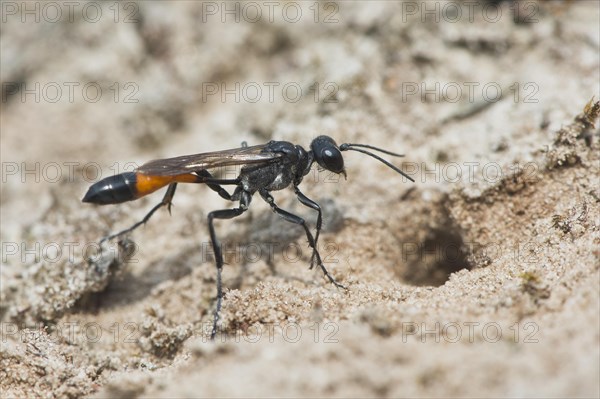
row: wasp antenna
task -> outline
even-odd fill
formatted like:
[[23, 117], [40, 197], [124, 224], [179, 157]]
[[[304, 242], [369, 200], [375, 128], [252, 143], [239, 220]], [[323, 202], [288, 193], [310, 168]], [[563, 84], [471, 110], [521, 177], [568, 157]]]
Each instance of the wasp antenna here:
[[388, 151], [374, 146], [363, 144], [359, 144], [345, 143], [340, 146], [340, 150], [342, 151], [350, 149], [353, 149], [350, 147], [359, 147], [368, 148], [374, 150], [393, 156], [400, 157], [404, 157], [404, 154], [400, 154]]
[[415, 182], [414, 179], [409, 176], [399, 168], [382, 158], [377, 155], [362, 149], [354, 148], [346, 145], [343, 149], [342, 148], [344, 145], [340, 146], [340, 150], [346, 150], [351, 150], [363, 153], [372, 157], [378, 160], [398, 173], [402, 175], [408, 179], [413, 182]]

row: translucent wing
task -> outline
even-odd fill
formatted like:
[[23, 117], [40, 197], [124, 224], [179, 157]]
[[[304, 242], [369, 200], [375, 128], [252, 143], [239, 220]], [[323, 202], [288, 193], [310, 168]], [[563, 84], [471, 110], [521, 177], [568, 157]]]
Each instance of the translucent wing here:
[[220, 151], [181, 156], [172, 158], [152, 160], [139, 167], [135, 172], [153, 176], [172, 176], [191, 173], [202, 170], [227, 166], [263, 163], [268, 163], [282, 156], [282, 154], [266, 151], [267, 144], [259, 145]]

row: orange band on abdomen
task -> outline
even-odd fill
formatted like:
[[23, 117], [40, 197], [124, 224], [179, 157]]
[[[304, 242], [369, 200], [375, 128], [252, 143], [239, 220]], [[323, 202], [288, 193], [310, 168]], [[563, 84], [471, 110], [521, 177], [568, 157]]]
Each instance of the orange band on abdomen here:
[[171, 183], [177, 182], [184, 183], [193, 183], [198, 182], [198, 176], [191, 174], [186, 174], [171, 176], [157, 176], [147, 175], [140, 173], [136, 173], [136, 182], [135, 186], [136, 194], [136, 199], [149, 194]]

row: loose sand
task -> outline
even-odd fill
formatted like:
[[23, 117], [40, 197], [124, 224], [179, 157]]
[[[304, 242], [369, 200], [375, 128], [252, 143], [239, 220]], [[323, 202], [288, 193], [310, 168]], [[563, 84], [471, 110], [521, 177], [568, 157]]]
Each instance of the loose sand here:
[[[98, 20], [80, 3], [71, 22], [65, 5], [58, 23], [47, 8], [39, 23], [30, 16], [21, 22], [23, 2], [3, 12], [1, 47], [3, 93], [1, 127], [2, 185], [2, 226], [0, 396], [5, 397], [422, 397], [578, 397], [600, 397], [600, 140], [597, 129], [600, 91], [600, 6], [596, 1], [488, 2], [468, 8], [465, 3], [427, 3], [434, 14], [424, 18], [424, 2], [302, 2], [238, 4], [240, 20], [225, 12], [223, 2], [158, 2], [104, 4]], [[103, 177], [151, 159], [259, 144], [275, 138], [307, 146], [320, 133], [342, 142], [368, 143], [407, 154], [402, 160], [390, 159], [416, 178], [413, 184], [374, 160], [359, 153], [345, 153], [348, 180], [317, 171], [306, 178], [300, 188], [324, 207], [324, 228], [319, 247], [329, 270], [348, 290], [333, 288], [318, 269], [309, 270], [310, 253], [302, 230], [279, 219], [257, 195], [245, 216], [216, 224], [226, 250], [225, 294], [217, 342], [207, 341], [215, 301], [215, 271], [206, 224], [207, 212], [231, 206], [204, 186], [180, 185], [171, 215], [161, 209], [146, 226], [88, 260], [99, 238], [138, 221], [161, 197], [161, 193], [124, 205], [97, 207], [79, 201], [100, 170]], [[315, 212], [297, 203], [290, 189], [273, 193], [280, 206], [304, 216], [314, 229]]]

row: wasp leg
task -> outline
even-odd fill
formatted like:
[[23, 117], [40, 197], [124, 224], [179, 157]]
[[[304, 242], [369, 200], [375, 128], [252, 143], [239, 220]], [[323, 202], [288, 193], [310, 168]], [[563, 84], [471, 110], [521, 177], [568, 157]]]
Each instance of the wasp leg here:
[[314, 266], [314, 261], [316, 257], [317, 251], [318, 241], [322, 225], [322, 212], [320, 206], [314, 201], [307, 197], [301, 192], [297, 186], [295, 186], [294, 191], [299, 201], [304, 205], [318, 212], [316, 227], [316, 232], [314, 241], [315, 243], [313, 250], [313, 253], [311, 257], [311, 261], [310, 268], [312, 269]]
[[208, 214], [208, 222], [209, 232], [213, 248], [217, 270], [217, 300], [216, 309], [214, 313], [214, 317], [213, 326], [211, 334], [211, 339], [214, 339], [217, 331], [217, 323], [219, 319], [219, 313], [221, 308], [223, 295], [222, 288], [222, 277], [223, 259], [221, 246], [217, 239], [213, 223], [214, 219], [230, 219], [238, 216], [247, 211], [251, 198], [251, 194], [245, 191], [241, 191], [240, 206], [237, 208], [213, 211]]
[[171, 211], [172, 200], [176, 189], [177, 183], [170, 183], [168, 188], [161, 202], [152, 208], [144, 218], [130, 227], [119, 232], [106, 236], [100, 240], [99, 244], [101, 245], [104, 242], [131, 232], [140, 226], [146, 223], [155, 212], [162, 207], [166, 205], [170, 215]]
[[276, 205], [272, 196], [266, 189], [262, 189], [258, 192], [264, 200], [269, 204], [273, 211], [287, 221], [302, 226], [304, 229], [311, 248], [312, 248], [318, 264], [329, 281], [337, 287], [346, 289], [346, 287], [335, 280], [329, 273], [323, 264], [319, 253], [315, 245], [315, 241], [306, 224], [305, 220], [300, 217], [280, 208]]
[[216, 192], [223, 198], [227, 200], [232, 201], [232, 195], [219, 185], [226, 184], [239, 185], [239, 179], [217, 179], [213, 177], [211, 173], [205, 170], [201, 170], [195, 173], [202, 179], [199, 183], [204, 183], [212, 190]]

